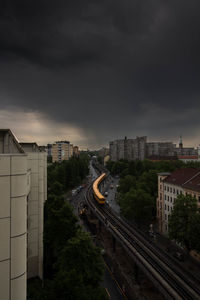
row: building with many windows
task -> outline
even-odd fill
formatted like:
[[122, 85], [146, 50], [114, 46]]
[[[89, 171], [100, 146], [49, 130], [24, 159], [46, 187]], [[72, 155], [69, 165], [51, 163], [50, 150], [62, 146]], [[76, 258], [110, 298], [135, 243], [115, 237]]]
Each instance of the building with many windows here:
[[198, 160], [198, 150], [192, 147], [183, 147], [182, 138], [181, 136], [178, 148], [173, 142], [147, 142], [147, 137], [145, 136], [143, 137], [137, 137], [134, 139], [122, 139], [111, 141], [109, 149], [110, 153], [110, 159], [113, 161], [117, 161], [121, 159], [130, 160], [128, 161], [135, 160], [140, 160], [149, 159], [154, 161], [161, 160], [172, 160], [181, 159], [187, 161]]
[[72, 149], [69, 141], [58, 141], [53, 144], [52, 147], [52, 152], [51, 150], [52, 156], [52, 162], [60, 162], [64, 160], [69, 160], [70, 156], [71, 158]]
[[157, 210], [157, 217], [159, 225], [159, 229], [161, 233], [167, 234], [168, 230], [168, 222], [169, 216], [173, 209], [174, 202], [176, 198], [179, 194], [185, 194], [183, 195], [189, 194], [196, 198], [199, 206], [200, 206], [200, 169], [192, 168], [186, 168], [180, 169], [175, 171], [171, 173], [158, 173], [158, 187]]
[[145, 159], [146, 155], [146, 137], [137, 137], [134, 139], [127, 139], [127, 137], [124, 139], [117, 140], [110, 142], [110, 148], [109, 146], [110, 154], [110, 159], [113, 161], [117, 161], [121, 159], [132, 160], [141, 160]]
[[27, 273], [29, 278], [37, 276], [42, 278], [43, 254], [43, 205], [46, 198], [46, 152], [41, 152], [37, 144], [19, 144], [15, 137], [9, 129], [0, 130], [0, 188], [1, 192], [0, 197], [0, 298], [6, 300], [26, 300], [26, 291]]

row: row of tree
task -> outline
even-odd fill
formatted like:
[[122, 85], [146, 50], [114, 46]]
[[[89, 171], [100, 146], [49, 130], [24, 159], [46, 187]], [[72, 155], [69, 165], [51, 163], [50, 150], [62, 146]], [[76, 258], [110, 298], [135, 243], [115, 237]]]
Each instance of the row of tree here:
[[139, 160], [131, 161], [123, 160], [119, 160], [121, 161], [113, 162], [115, 161], [110, 161], [107, 163], [107, 167], [111, 173], [111, 174], [115, 175], [119, 175], [123, 178], [127, 175], [132, 175], [136, 177], [137, 177], [144, 173], [144, 172], [148, 172], [152, 170], [154, 170], [158, 172], [172, 172], [177, 169], [182, 168], [194, 167], [195, 168], [200, 168], [200, 162], [195, 161], [195, 162], [190, 161], [186, 163], [182, 161], [178, 160], [173, 160], [169, 161], [163, 160], [163, 161]]
[[[82, 154], [78, 157], [73, 157], [69, 159], [71, 160], [66, 161], [61, 162], [63, 163], [54, 163], [48, 166], [47, 180], [48, 184], [48, 193], [49, 195], [53, 193], [63, 193], [70, 189], [74, 188], [76, 186], [80, 185], [83, 180], [89, 173], [89, 167], [88, 169], [89, 162], [89, 158], [87, 154]], [[56, 190], [59, 189], [59, 191]]]
[[89, 235], [81, 229], [77, 222], [77, 218], [73, 213], [73, 209], [64, 199], [63, 194], [69, 189], [80, 184], [82, 179], [88, 174], [88, 166], [89, 160], [87, 156], [82, 156], [78, 158], [72, 158], [59, 164], [55, 163], [48, 167], [48, 199], [45, 204], [44, 243], [44, 282], [43, 287], [36, 282], [36, 287], [29, 288], [29, 295], [32, 300], [53, 300], [57, 299], [62, 300], [70, 299], [68, 300], [107, 299], [105, 291], [100, 285], [104, 271], [103, 261], [101, 256], [100, 249], [94, 246]]

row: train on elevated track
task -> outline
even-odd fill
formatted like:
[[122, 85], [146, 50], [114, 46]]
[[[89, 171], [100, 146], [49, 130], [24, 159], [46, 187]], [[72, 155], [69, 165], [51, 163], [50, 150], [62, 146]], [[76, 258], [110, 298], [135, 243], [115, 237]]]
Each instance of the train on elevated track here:
[[106, 177], [106, 173], [101, 174], [94, 182], [93, 185], [93, 194], [95, 199], [100, 205], [104, 205], [106, 201], [104, 196], [100, 193], [99, 189], [99, 185]]

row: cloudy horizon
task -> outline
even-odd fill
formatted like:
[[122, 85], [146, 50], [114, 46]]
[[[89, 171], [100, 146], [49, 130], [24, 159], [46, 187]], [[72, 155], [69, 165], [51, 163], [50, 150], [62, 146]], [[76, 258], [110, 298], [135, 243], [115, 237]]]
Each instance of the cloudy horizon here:
[[97, 149], [103, 146], [108, 146], [109, 141], [125, 137], [147, 136], [149, 141], [172, 141], [177, 144], [182, 133], [184, 146], [197, 146], [200, 142], [199, 134], [200, 128], [199, 110], [200, 106], [200, 55], [200, 22], [199, 15], [200, 3], [196, 0], [184, 3], [180, 0], [156, 0], [142, 1], [114, 0], [105, 1], [89, 0], [72, 2], [63, 0], [53, 1], [41, 0], [40, 2], [20, 0], [21, 1], [2, 1], [0, 7], [0, 127], [11, 129], [20, 141], [34, 141], [41, 145], [63, 139], [83, 148]]

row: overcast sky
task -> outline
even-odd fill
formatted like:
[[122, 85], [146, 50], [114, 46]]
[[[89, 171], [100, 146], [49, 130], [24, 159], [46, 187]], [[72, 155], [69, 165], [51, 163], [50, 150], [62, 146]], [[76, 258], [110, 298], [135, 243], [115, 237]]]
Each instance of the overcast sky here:
[[1, 0], [0, 5], [0, 128], [11, 128], [20, 141], [36, 141], [39, 145], [61, 139], [65, 139], [84, 148], [97, 148], [108, 145], [109, 141], [124, 137], [133, 138], [137, 136], [146, 135], [150, 141], [164, 140], [178, 142], [181, 133], [184, 144], [197, 146], [200, 141], [200, 0], [81, 0]]

